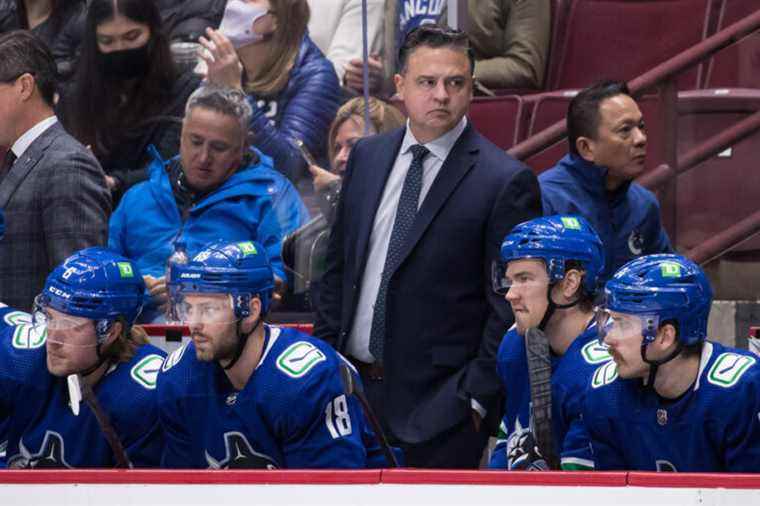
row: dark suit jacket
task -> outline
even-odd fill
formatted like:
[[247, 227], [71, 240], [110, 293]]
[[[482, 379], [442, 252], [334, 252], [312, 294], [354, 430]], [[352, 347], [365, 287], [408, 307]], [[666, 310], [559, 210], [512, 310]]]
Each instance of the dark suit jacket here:
[[5, 211], [6, 231], [4, 239], [0, 241], [0, 301], [19, 309], [30, 310], [35, 296], [40, 293], [48, 273], [75, 251], [90, 246], [106, 244], [111, 204], [102, 169], [90, 151], [68, 134], [58, 122], [40, 135], [14, 164], [0, 183], [0, 207]]
[[[454, 146], [427, 195], [407, 239], [402, 258], [389, 283], [387, 306], [387, 336], [384, 355], [387, 422], [395, 435], [409, 444], [426, 441], [469, 417], [471, 396], [496, 416], [500, 388], [495, 365], [495, 355], [502, 336], [514, 320], [507, 302], [492, 291], [490, 277], [492, 261], [498, 258], [501, 242], [514, 225], [541, 215], [540, 193], [536, 177], [529, 169], [486, 140], [469, 124]], [[314, 334], [331, 342], [340, 351], [344, 350], [358, 301], [375, 214], [404, 135], [403, 129], [363, 139], [354, 147], [349, 160], [340, 203], [329, 246], [327, 265]]]

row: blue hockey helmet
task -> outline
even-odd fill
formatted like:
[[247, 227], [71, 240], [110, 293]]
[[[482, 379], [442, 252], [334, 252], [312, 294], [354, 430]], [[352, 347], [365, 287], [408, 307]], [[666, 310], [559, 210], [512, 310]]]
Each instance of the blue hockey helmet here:
[[713, 294], [709, 281], [700, 267], [692, 261], [682, 256], [673, 254], [656, 254], [642, 257], [632, 260], [619, 269], [606, 284], [604, 292], [606, 309], [610, 311], [641, 316], [644, 324], [642, 331], [645, 345], [653, 341], [657, 333], [659, 323], [671, 320], [678, 323], [678, 338], [682, 345], [689, 346], [706, 340], [708, 317], [712, 302]]
[[598, 278], [604, 267], [604, 253], [601, 240], [588, 222], [582, 216], [553, 215], [534, 219], [517, 225], [505, 238], [501, 246], [500, 262], [495, 265], [493, 273], [493, 285], [497, 293], [505, 293], [508, 289], [504, 275], [507, 262], [520, 259], [542, 259], [545, 263], [551, 284], [564, 279], [566, 262], [573, 260], [579, 262], [585, 271], [583, 286], [588, 294], [593, 295], [597, 288]]
[[235, 318], [244, 318], [250, 316], [250, 299], [257, 294], [261, 301], [263, 315], [268, 311], [274, 289], [274, 274], [265, 250], [260, 244], [250, 241], [232, 243], [217, 241], [207, 246], [186, 264], [173, 264], [170, 271], [169, 291], [173, 301], [178, 301], [186, 293], [226, 293], [232, 295]]
[[91, 247], [75, 253], [69, 257], [49, 274], [41, 294], [36, 298], [36, 306], [40, 308], [49, 307], [68, 315], [95, 320], [99, 341], [105, 339], [110, 323], [121, 317], [130, 326], [136, 321], [143, 307], [145, 285], [141, 274], [132, 261], [110, 250], [100, 247]]

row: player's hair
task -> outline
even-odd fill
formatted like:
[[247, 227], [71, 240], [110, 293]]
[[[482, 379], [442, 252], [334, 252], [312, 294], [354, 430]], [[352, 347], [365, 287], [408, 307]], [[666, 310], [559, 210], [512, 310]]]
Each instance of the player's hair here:
[[239, 122], [243, 133], [248, 131], [253, 112], [251, 107], [246, 98], [246, 94], [239, 90], [212, 84], [208, 84], [197, 89], [191, 94], [187, 101], [185, 109], [185, 115], [187, 118], [192, 109], [199, 107], [213, 111], [233, 118]]
[[0, 35], [0, 81], [8, 84], [24, 74], [29, 73], [34, 77], [35, 84], [42, 98], [48, 106], [53, 108], [57, 74], [56, 66], [52, 54], [45, 43], [29, 31], [23, 30], [16, 30]]
[[[576, 291], [579, 298], [578, 307], [580, 310], [587, 313], [593, 311], [594, 301], [594, 295], [588, 292], [583, 282]], [[565, 273], [571, 270], [575, 270], [581, 272], [585, 277], [586, 271], [581, 262], [577, 260], [567, 260], [565, 263]]]
[[[701, 340], [691, 345], [684, 346], [681, 352], [681, 357], [686, 358], [697, 356], [700, 356], [702, 352], [704, 341]], [[678, 336], [680, 332], [678, 322], [674, 319], [670, 319], [664, 321], [660, 323], [659, 328], [661, 328], [665, 325], [668, 324], [673, 326], [676, 332], [676, 336]]]
[[566, 120], [569, 149], [572, 154], [579, 155], [576, 144], [579, 137], [585, 137], [596, 140], [599, 126], [599, 109], [602, 102], [607, 99], [620, 95], [632, 96], [626, 82], [611, 80], [602, 80], [578, 93], [570, 102]]
[[113, 343], [102, 351], [103, 356], [107, 357], [113, 361], [125, 363], [130, 361], [134, 356], [138, 348], [143, 345], [149, 343], [147, 334], [141, 326], [129, 326], [121, 316], [118, 320], [122, 325], [122, 329], [121, 333]]
[[439, 48], [444, 47], [460, 51], [467, 55], [470, 65], [470, 74], [474, 73], [475, 63], [475, 59], [474, 52], [469, 42], [469, 38], [465, 32], [445, 26], [430, 24], [423, 24], [409, 32], [406, 37], [398, 52], [398, 63], [397, 67], [400, 74], [405, 74], [407, 70], [408, 62], [411, 55], [418, 47], [423, 46], [434, 48]]

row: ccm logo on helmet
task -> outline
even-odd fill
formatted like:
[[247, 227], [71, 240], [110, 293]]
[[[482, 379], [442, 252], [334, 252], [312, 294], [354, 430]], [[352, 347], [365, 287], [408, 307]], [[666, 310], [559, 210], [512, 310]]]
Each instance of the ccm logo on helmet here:
[[201, 277], [201, 274], [197, 273], [182, 273], [180, 276], [180, 278], [185, 278], [196, 279]]
[[64, 291], [52, 286], [50, 286], [48, 290], [58, 296], [62, 297], [66, 299], [70, 299], [71, 295]]

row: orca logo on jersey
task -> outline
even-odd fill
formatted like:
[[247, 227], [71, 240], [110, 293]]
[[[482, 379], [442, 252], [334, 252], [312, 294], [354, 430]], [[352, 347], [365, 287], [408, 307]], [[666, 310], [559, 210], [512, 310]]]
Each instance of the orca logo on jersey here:
[[152, 390], [156, 388], [157, 377], [164, 361], [163, 357], [156, 354], [150, 354], [141, 360], [131, 369], [130, 374], [132, 378], [139, 384], [148, 390]]
[[179, 348], [175, 350], [165, 359], [161, 368], [163, 372], [167, 371], [178, 363], [179, 363], [190, 341], [188, 341]]
[[592, 377], [592, 381], [591, 386], [595, 389], [611, 383], [617, 379], [618, 375], [617, 366], [614, 361], [610, 361], [596, 369]]
[[205, 451], [205, 456], [210, 469], [233, 469], [237, 468], [254, 469], [277, 469], [278, 467], [272, 458], [264, 454], [255, 451], [243, 433], [233, 431], [224, 434], [225, 448], [226, 454], [223, 460], [219, 461], [210, 455], [208, 450]]
[[584, 359], [588, 364], [593, 365], [600, 364], [611, 360], [609, 353], [607, 344], [602, 344], [595, 340], [593, 340], [582, 347], [581, 353]]
[[59, 433], [52, 431], [46, 431], [40, 450], [34, 453], [27, 449], [23, 441], [23, 437], [19, 442], [19, 454], [9, 458], [8, 463], [8, 468], [73, 468], [65, 460], [64, 442], [62, 437]]
[[665, 460], [656, 460], [656, 468], [658, 472], [678, 472], [676, 466], [669, 461]]
[[35, 349], [44, 345], [47, 337], [47, 331], [46, 327], [33, 325], [33, 317], [29, 314], [21, 311], [14, 311], [5, 315], [4, 319], [7, 324], [14, 327], [12, 341], [12, 347], [19, 349]]

